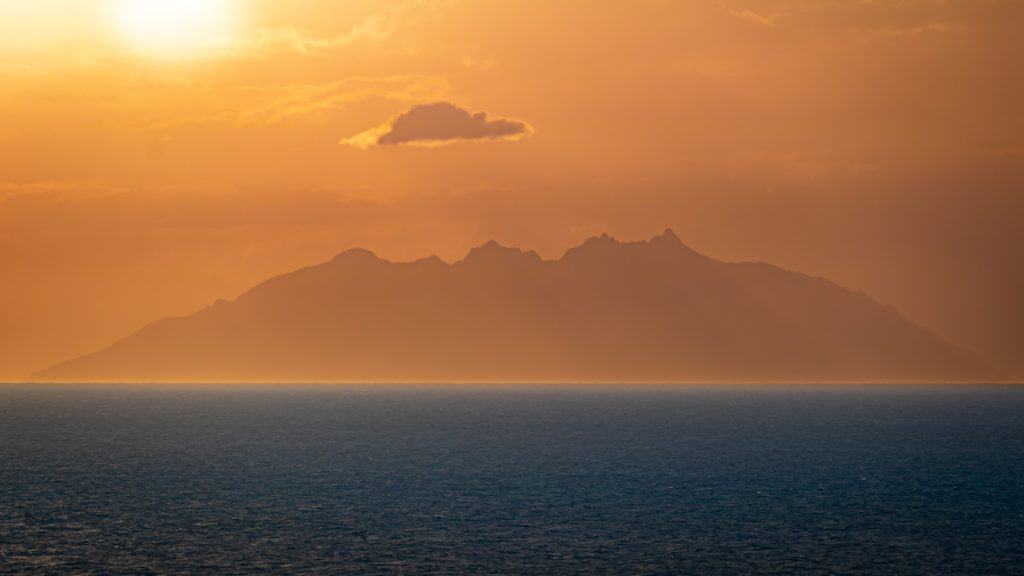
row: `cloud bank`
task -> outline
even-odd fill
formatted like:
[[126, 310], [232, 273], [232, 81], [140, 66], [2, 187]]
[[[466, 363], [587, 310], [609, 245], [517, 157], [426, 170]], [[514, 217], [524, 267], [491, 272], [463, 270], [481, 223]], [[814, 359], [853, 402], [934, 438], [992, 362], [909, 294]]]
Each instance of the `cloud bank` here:
[[366, 149], [384, 146], [406, 145], [437, 146], [462, 141], [503, 140], [517, 140], [533, 133], [532, 127], [525, 122], [515, 120], [489, 117], [486, 112], [471, 113], [449, 102], [436, 102], [414, 106], [392, 118], [382, 125], [351, 137], [340, 140], [340, 145]]

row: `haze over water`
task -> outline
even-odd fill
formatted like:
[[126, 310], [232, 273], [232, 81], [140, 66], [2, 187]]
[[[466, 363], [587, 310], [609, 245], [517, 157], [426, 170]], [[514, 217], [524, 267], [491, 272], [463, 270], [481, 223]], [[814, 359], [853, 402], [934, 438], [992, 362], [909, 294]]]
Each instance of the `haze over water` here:
[[[0, 0], [0, 575], [317, 574], [1024, 575], [1024, 386], [1024, 322], [1024, 0], [676, 0], [672, 1], [364, 0]], [[448, 383], [448, 385], [315, 385], [315, 383]], [[626, 385], [698, 382], [720, 386]]]
[[59, 386], [0, 386], [0, 574], [379, 573], [1009, 574], [1024, 564], [1024, 388], [986, 386], [553, 386], [402, 386]]

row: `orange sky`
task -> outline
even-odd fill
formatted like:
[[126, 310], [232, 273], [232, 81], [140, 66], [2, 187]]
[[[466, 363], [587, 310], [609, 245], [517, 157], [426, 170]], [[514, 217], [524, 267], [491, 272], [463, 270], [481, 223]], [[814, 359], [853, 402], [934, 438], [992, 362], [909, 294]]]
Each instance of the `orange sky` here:
[[970, 346], [1020, 376], [1024, 368], [1024, 69], [1023, 2], [1015, 0], [510, 1], [220, 0], [184, 16], [168, 14], [163, 0], [3, 0], [0, 4], [0, 379], [10, 379], [104, 345], [155, 318], [190, 312], [220, 297], [230, 298], [259, 280], [358, 245], [399, 260], [435, 253], [450, 260], [491, 238], [553, 256], [589, 236], [606, 231], [624, 239], [646, 238], [670, 226], [692, 247], [717, 258], [765, 260], [859, 288], [955, 342]]

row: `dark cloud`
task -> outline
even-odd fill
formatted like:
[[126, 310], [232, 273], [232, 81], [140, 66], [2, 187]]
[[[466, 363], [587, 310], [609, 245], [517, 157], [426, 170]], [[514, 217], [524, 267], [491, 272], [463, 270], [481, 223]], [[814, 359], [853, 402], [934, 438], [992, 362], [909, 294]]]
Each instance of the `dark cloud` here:
[[486, 112], [471, 113], [449, 102], [438, 102], [413, 106], [382, 125], [357, 135], [342, 140], [340, 144], [366, 149], [378, 146], [409, 145], [435, 146], [460, 141], [489, 140], [515, 140], [529, 135], [533, 131], [529, 124], [515, 120], [489, 117]]

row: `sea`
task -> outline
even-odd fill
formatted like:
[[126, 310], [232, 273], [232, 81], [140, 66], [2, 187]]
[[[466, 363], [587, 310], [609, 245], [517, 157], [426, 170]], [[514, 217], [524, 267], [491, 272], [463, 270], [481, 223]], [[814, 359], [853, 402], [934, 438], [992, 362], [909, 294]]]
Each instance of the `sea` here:
[[108, 575], [185, 574], [631, 574], [712, 575], [757, 574], [983, 575], [1024, 574], [1024, 387], [976, 385], [768, 385], [658, 386], [568, 385], [336, 386], [0, 385], [0, 574]]

